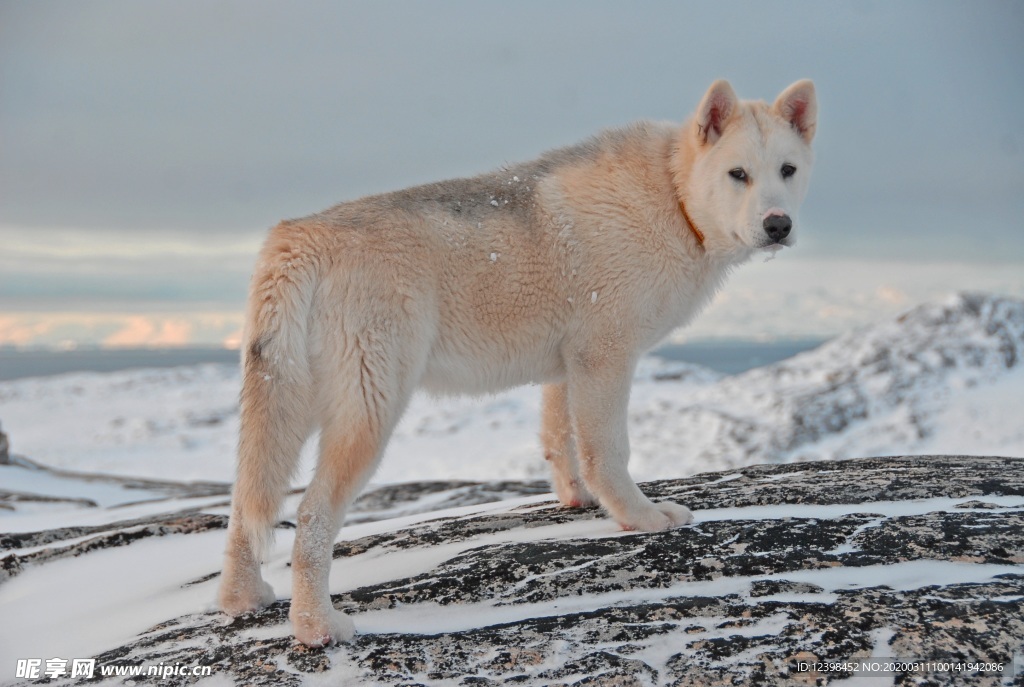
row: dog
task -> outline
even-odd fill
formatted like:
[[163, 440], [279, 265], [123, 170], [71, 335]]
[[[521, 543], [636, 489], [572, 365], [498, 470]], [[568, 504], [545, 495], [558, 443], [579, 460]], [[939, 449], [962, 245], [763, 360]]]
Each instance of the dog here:
[[687, 525], [693, 516], [682, 504], [649, 501], [628, 475], [627, 403], [637, 358], [705, 307], [732, 269], [758, 253], [794, 245], [797, 211], [808, 189], [818, 105], [812, 81], [797, 81], [772, 103], [739, 101], [729, 83], [720, 79], [712, 85], [685, 124], [637, 123], [490, 173], [355, 200], [273, 228], [262, 249], [251, 281], [243, 343], [240, 442], [219, 605], [234, 616], [273, 602], [275, 593], [261, 578], [260, 563], [304, 442], [320, 429], [318, 466], [298, 509], [290, 617], [296, 639], [313, 648], [353, 637], [353, 621], [333, 608], [327, 587], [333, 546], [348, 505], [372, 475], [413, 391], [481, 394], [529, 383], [543, 384], [541, 440], [558, 500], [568, 508], [599, 504], [624, 530], [655, 531]]

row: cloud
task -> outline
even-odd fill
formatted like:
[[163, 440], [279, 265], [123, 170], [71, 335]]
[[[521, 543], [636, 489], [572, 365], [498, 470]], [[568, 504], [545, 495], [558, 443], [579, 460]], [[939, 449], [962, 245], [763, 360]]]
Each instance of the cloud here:
[[12, 316], [0, 316], [0, 344], [19, 346], [27, 346], [36, 344], [41, 341], [52, 331], [54, 323], [50, 321], [43, 321], [27, 318]]
[[23, 347], [41, 347], [64, 348], [80, 346], [137, 347], [172, 346], [187, 346], [191, 345], [237, 347], [241, 340], [242, 314], [240, 310], [227, 312], [117, 312], [95, 313], [65, 312], [29, 312], [0, 315], [0, 345]]
[[180, 346], [192, 343], [193, 325], [184, 319], [171, 319], [153, 318], [142, 316], [130, 317], [123, 327], [103, 340], [103, 344], [108, 347]]
[[102, 261], [114, 260], [171, 259], [177, 260], [200, 259], [232, 260], [241, 256], [250, 262], [258, 250], [263, 237], [263, 231], [254, 231], [251, 236], [243, 238], [231, 236], [191, 236], [174, 231], [150, 232], [143, 234], [131, 234], [117, 231], [60, 227], [54, 228], [25, 228], [0, 226], [4, 242], [5, 259], [12, 261], [72, 260], [77, 261], [97, 260]]
[[902, 305], [906, 302], [908, 298], [906, 293], [900, 289], [891, 286], [883, 285], [879, 285], [875, 292], [877, 297], [881, 302], [894, 305]]
[[53, 309], [111, 310], [126, 309], [126, 304], [139, 302], [175, 304], [214, 302], [239, 308], [244, 301], [248, 278], [265, 232], [256, 232], [249, 238], [242, 240], [221, 236], [198, 237], [177, 235], [171, 231], [128, 236], [112, 231], [49, 229], [33, 230], [0, 226], [0, 309], [34, 310]]

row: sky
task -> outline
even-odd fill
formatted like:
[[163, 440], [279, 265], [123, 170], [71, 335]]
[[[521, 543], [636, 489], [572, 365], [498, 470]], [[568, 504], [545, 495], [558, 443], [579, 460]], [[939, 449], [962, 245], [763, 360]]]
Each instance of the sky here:
[[684, 120], [715, 78], [728, 78], [742, 98], [770, 100], [799, 77], [815, 79], [820, 107], [814, 176], [801, 216], [800, 244], [771, 262], [741, 268], [704, 318], [680, 336], [758, 338], [830, 335], [950, 291], [982, 289], [1024, 296], [1024, 9], [1020, 2], [595, 2], [294, 2], [175, 0], [171, 2], [0, 2], [0, 346], [237, 343], [248, 276], [264, 232], [282, 218], [306, 215], [347, 199], [445, 178], [479, 173], [638, 119]]

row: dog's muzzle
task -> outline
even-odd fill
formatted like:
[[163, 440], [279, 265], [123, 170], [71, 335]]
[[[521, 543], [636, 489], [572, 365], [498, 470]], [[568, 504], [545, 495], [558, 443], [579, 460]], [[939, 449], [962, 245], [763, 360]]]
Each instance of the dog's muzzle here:
[[771, 244], [779, 244], [789, 235], [792, 228], [792, 220], [787, 214], [771, 214], [763, 219], [763, 228], [769, 239]]

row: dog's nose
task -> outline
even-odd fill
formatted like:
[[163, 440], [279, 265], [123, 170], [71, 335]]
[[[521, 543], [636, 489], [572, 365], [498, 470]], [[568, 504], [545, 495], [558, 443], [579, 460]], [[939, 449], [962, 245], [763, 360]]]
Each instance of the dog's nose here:
[[778, 243], [789, 235], [792, 227], [792, 219], [787, 215], [778, 215], [774, 214], [765, 218], [763, 222], [763, 227], [766, 233], [773, 243]]

